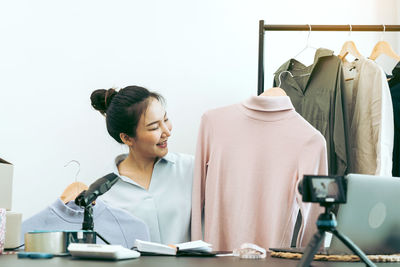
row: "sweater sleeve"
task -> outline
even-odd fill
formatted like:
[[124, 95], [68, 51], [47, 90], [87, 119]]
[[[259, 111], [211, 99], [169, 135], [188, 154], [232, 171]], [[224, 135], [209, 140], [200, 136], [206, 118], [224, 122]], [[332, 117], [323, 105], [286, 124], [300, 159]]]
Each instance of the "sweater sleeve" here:
[[[306, 143], [299, 158], [298, 175], [298, 180], [296, 186], [302, 181], [304, 175], [327, 175], [328, 173], [327, 153], [326, 142], [323, 136], [319, 133], [317, 133]], [[303, 203], [301, 194], [296, 189], [296, 199], [301, 211], [303, 220], [302, 221], [302, 225], [299, 232], [297, 243], [298, 246], [306, 246], [313, 234], [317, 231], [316, 222], [319, 215], [324, 210], [316, 203]]]
[[192, 201], [192, 207], [191, 230], [191, 240], [203, 240], [202, 224], [203, 220], [203, 214], [205, 195], [205, 185], [207, 173], [207, 165], [209, 160], [210, 148], [210, 131], [211, 127], [210, 123], [207, 118], [206, 113], [202, 117], [198, 134], [197, 144], [195, 156], [194, 171], [193, 178]]

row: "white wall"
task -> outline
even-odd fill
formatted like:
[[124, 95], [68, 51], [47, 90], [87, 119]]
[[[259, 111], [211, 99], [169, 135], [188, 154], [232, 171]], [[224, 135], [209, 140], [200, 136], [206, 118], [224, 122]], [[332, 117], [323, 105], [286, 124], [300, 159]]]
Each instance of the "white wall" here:
[[[258, 21], [262, 19], [271, 24], [398, 24], [399, 7], [395, 0], [324, 1], [209, 0], [198, 1], [178, 0], [119, 1], [113, 0], [68, 1], [42, 0], [16, 0], [0, 2], [0, 139], [0, 157], [12, 162], [15, 166], [13, 198], [13, 210], [23, 212], [25, 219], [53, 202], [74, 179], [76, 169], [74, 165], [64, 168], [65, 163], [73, 159], [78, 160], [82, 166], [78, 179], [88, 184], [110, 171], [113, 158], [125, 149], [108, 136], [103, 117], [91, 108], [89, 98], [91, 92], [97, 88], [122, 87], [134, 84], [145, 86], [166, 96], [169, 114], [174, 126], [169, 150], [194, 154], [200, 116], [207, 109], [238, 102], [256, 93], [257, 77]], [[305, 45], [307, 32], [268, 32], [266, 36], [266, 86], [271, 84], [273, 71], [282, 63], [299, 52]], [[332, 33], [312, 32], [309, 42], [314, 46], [323, 46], [338, 52], [348, 36], [347, 32]], [[368, 55], [381, 34], [353, 32], [351, 36], [362, 54]], [[400, 33], [388, 33], [384, 36], [400, 51], [398, 44]]]

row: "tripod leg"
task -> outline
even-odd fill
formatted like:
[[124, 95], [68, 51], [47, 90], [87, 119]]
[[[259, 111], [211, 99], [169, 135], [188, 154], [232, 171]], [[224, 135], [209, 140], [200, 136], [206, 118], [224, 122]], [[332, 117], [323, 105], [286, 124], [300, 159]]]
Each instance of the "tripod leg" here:
[[300, 267], [308, 267], [313, 260], [315, 254], [316, 254], [320, 247], [323, 240], [324, 240], [325, 232], [324, 230], [317, 230], [319, 231], [315, 233], [307, 246], [301, 259], [297, 266]]
[[372, 267], [376, 267], [376, 265], [365, 255], [363, 251], [359, 248], [346, 236], [342, 234], [335, 229], [332, 229], [331, 231], [333, 235], [334, 235], [340, 239], [346, 246], [358, 256], [360, 257], [360, 258], [367, 266]]

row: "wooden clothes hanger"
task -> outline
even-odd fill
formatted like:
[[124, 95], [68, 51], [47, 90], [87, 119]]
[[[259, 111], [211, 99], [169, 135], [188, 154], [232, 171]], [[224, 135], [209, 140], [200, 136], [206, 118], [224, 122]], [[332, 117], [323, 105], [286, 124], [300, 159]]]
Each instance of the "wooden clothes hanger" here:
[[64, 204], [68, 203], [70, 201], [74, 201], [77, 196], [83, 191], [88, 189], [88, 186], [85, 184], [81, 182], [74, 182], [67, 186], [60, 197]]
[[349, 54], [355, 57], [356, 58], [361, 58], [363, 57], [359, 51], [358, 50], [354, 42], [352, 41], [346, 41], [343, 45], [341, 50], [338, 56], [343, 62], [345, 58], [348, 54]]
[[259, 95], [262, 96], [287, 96], [286, 92], [282, 89], [278, 87], [274, 87], [269, 89], [268, 89], [261, 94]]
[[377, 58], [381, 55], [384, 54], [399, 61], [400, 61], [400, 56], [396, 54], [389, 43], [385, 41], [379, 41], [374, 47], [370, 56], [369, 57], [371, 60], [375, 60]]
[[80, 166], [79, 162], [75, 160], [71, 160], [71, 161], [67, 163], [64, 167], [68, 166], [71, 162], [74, 162], [78, 164], [78, 168], [79, 167], [75, 177], [75, 182], [72, 183], [66, 187], [60, 197], [64, 204], [68, 203], [69, 201], [73, 201], [83, 190], [87, 190], [88, 188], [89, 187], [85, 184], [77, 181], [77, 177], [80, 171]]
[[[400, 56], [396, 54], [389, 43], [385, 41], [381, 40], [382, 41], [377, 42], [372, 51], [370, 56], [368, 57], [372, 60], [373, 60], [377, 59], [380, 55], [384, 54], [399, 61], [400, 61]], [[385, 31], [385, 25], [383, 25], [383, 31], [382, 38]]]
[[[342, 61], [344, 61], [346, 56], [349, 54], [355, 57], [356, 58], [361, 58], [363, 57], [359, 51], [358, 50], [354, 42], [350, 40], [348, 40], [343, 44], [340, 52], [338, 56]], [[351, 35], [352, 27], [353, 26], [349, 25], [350, 29], [349, 36]]]

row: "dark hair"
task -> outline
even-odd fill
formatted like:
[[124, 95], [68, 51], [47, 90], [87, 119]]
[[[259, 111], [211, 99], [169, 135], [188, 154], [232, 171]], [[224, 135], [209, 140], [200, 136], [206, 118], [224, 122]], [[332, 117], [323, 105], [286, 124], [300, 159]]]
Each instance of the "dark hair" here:
[[138, 86], [128, 86], [118, 91], [112, 88], [107, 90], [103, 89], [96, 89], [91, 95], [91, 105], [103, 115], [106, 117], [106, 123], [109, 134], [119, 143], [123, 143], [120, 137], [120, 133], [124, 133], [132, 137], [136, 137], [136, 130], [141, 116], [146, 110], [150, 102], [150, 98], [154, 98], [163, 103], [165, 102], [163, 97], [159, 94], [148, 90], [145, 88]]

